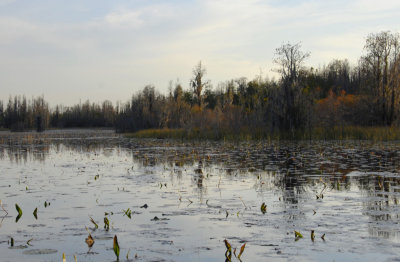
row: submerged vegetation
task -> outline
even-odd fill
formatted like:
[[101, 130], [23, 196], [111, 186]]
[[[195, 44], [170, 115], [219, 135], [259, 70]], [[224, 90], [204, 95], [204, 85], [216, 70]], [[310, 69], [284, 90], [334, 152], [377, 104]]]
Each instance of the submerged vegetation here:
[[0, 100], [0, 127], [16, 131], [31, 129], [41, 131], [47, 128], [92, 127], [114, 128], [117, 132], [131, 132], [136, 137], [180, 138], [239, 139], [361, 139], [392, 140], [399, 139], [400, 113], [400, 34], [384, 31], [368, 35], [364, 48], [364, 52], [356, 66], [350, 65], [348, 61], [335, 59], [322, 68], [316, 69], [304, 65], [311, 53], [303, 51], [300, 44], [284, 44], [275, 50], [275, 71], [281, 75], [278, 80], [265, 79], [261, 75], [252, 80], [241, 78], [232, 79], [212, 87], [211, 82], [206, 79], [206, 69], [200, 61], [193, 69], [193, 76], [186, 91], [180, 82], [171, 82], [168, 94], [160, 94], [154, 86], [148, 85], [125, 103], [114, 105], [109, 101], [98, 104], [87, 101], [70, 107], [58, 105], [51, 109], [42, 96], [28, 101], [25, 97], [17, 96], [9, 99], [7, 106]]

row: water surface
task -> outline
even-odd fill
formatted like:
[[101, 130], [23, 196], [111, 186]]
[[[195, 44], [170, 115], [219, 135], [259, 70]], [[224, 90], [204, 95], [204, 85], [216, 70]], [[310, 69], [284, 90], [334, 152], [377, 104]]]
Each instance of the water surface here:
[[[62, 253], [66, 254], [67, 261], [74, 261], [75, 254], [78, 261], [115, 261], [112, 238], [117, 234], [121, 250], [120, 260], [125, 262], [127, 253], [131, 261], [225, 261], [225, 246], [223, 240], [227, 239], [238, 252], [242, 244], [247, 243], [241, 261], [397, 261], [400, 248], [399, 206], [400, 186], [399, 173], [400, 169], [399, 142], [377, 143], [357, 141], [339, 142], [335, 141], [301, 142], [196, 142], [161, 140], [132, 140], [121, 137], [110, 131], [93, 131], [72, 130], [68, 131], [49, 131], [42, 134], [0, 132], [0, 199], [9, 215], [0, 209], [0, 261], [62, 261]], [[90, 249], [85, 242], [88, 235], [86, 226], [96, 242]], [[23, 214], [17, 223], [16, 203], [21, 207]], [[110, 220], [110, 230], [104, 230], [104, 216]], [[259, 209], [262, 203], [268, 205], [265, 214]], [[294, 231], [300, 232], [304, 237], [296, 240]], [[97, 230], [90, 221], [90, 217], [100, 225]], [[124, 213], [128, 208], [132, 211], [131, 219]], [[33, 214], [34, 208], [38, 208], [36, 220]], [[311, 239], [311, 230], [315, 231], [315, 240]], [[10, 239], [14, 238], [14, 247], [10, 246]], [[232, 261], [239, 261], [233, 254]]]

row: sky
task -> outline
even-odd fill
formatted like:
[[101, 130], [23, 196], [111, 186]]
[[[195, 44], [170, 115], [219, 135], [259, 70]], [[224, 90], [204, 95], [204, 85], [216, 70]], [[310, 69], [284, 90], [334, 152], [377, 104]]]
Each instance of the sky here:
[[260, 75], [271, 78], [275, 77], [273, 60], [275, 49], [287, 42], [294, 44], [301, 42], [303, 51], [312, 53], [305, 65], [318, 68], [329, 63], [333, 59], [347, 59], [354, 65], [363, 53], [363, 47], [368, 34], [383, 31], [400, 32], [400, 0], [323, 0], [173, 0], [169, 1], [149, 0], [0, 0], [0, 100], [7, 101], [10, 95], [24, 95], [29, 98], [43, 95], [52, 107], [57, 104], [72, 105], [88, 99], [92, 102], [101, 102], [105, 100], [125, 102], [134, 94], [151, 84], [163, 93], [167, 93], [170, 81], [179, 82], [188, 90], [193, 68], [200, 60], [207, 70], [206, 77], [216, 88], [220, 82], [241, 77], [252, 79]]

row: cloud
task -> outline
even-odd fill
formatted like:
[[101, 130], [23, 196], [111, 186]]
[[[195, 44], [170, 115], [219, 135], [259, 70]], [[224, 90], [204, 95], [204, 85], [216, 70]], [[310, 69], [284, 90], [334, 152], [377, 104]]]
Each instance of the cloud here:
[[104, 20], [105, 24], [113, 27], [117, 27], [123, 29], [133, 29], [150, 27], [156, 25], [161, 25], [164, 23], [168, 23], [179, 15], [177, 8], [169, 4], [153, 4], [145, 7], [128, 9], [129, 8], [121, 8], [117, 10], [112, 11], [104, 16]]
[[137, 11], [133, 11], [121, 10], [119, 11], [113, 12], [105, 16], [105, 22], [111, 25], [112, 26], [124, 26], [136, 28], [140, 27], [145, 22], [139, 17], [141, 16], [141, 12]]
[[[207, 66], [209, 78], [214, 85], [229, 78], [245, 76], [251, 79], [262, 70], [266, 74], [270, 74], [274, 50], [284, 42], [302, 42], [304, 51], [311, 51], [311, 57], [308, 61], [313, 67], [327, 63], [334, 57], [355, 59], [361, 54], [366, 35], [381, 30], [394, 30], [400, 26], [397, 16], [400, 6], [396, 1], [385, 1], [376, 9], [372, 8], [375, 2], [368, 0], [344, 1], [289, 0], [284, 2], [275, 0], [204, 0], [200, 1], [144, 1], [128, 3], [124, 1], [104, 6], [96, 1], [96, 12], [86, 5], [82, 14], [72, 10], [61, 19], [52, 23], [44, 19], [22, 15], [30, 11], [22, 9], [0, 16], [0, 85], [11, 87], [3, 91], [7, 97], [17, 87], [41, 86], [47, 90], [69, 90], [73, 87], [80, 91], [77, 96], [82, 96], [100, 85], [111, 88], [107, 98], [122, 99], [150, 82], [165, 92], [169, 80], [179, 78], [183, 84], [189, 83], [192, 68], [200, 59]], [[68, 101], [78, 101], [76, 96]], [[101, 94], [92, 92], [93, 96]]]

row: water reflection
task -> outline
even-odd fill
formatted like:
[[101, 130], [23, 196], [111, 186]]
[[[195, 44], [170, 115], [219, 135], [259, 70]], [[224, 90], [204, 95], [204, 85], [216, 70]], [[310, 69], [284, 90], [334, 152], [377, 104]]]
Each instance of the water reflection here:
[[[162, 189], [170, 195], [177, 193], [190, 198], [200, 205], [193, 204], [180, 215], [195, 216], [200, 208], [208, 208], [205, 212], [207, 219], [216, 223], [222, 223], [232, 215], [244, 220], [245, 229], [256, 227], [261, 232], [267, 223], [284, 235], [282, 242], [289, 246], [294, 244], [289, 236], [294, 228], [302, 227], [308, 230], [320, 227], [329, 232], [328, 237], [334, 238], [337, 230], [349, 232], [359, 238], [368, 236], [398, 242], [400, 232], [399, 227], [400, 167], [399, 144], [355, 142], [338, 143], [332, 142], [303, 142], [299, 143], [283, 142], [245, 142], [235, 143], [213, 142], [197, 142], [158, 140], [131, 140], [106, 133], [98, 137], [62, 137], [51, 136], [44, 138], [19, 138], [12, 142], [8, 140], [0, 145], [0, 160], [18, 165], [27, 165], [32, 162], [44, 163], [55, 156], [61, 158], [70, 153], [81, 166], [71, 165], [81, 173], [84, 166], [93, 159], [99, 159], [94, 167], [85, 170], [91, 177], [100, 174], [102, 184], [101, 159], [115, 159], [114, 167], [123, 166], [125, 171], [112, 179], [126, 181], [119, 195], [127, 189], [127, 195], [143, 191], [156, 196]], [[260, 217], [259, 206], [264, 201], [268, 206], [267, 216]], [[256, 231], [249, 239], [256, 235], [253, 246], [264, 240]], [[246, 212], [251, 213], [254, 217], [239, 216]], [[186, 202], [181, 206], [191, 204], [183, 197], [180, 202]], [[104, 191], [99, 191], [97, 198], [101, 198]], [[94, 181], [82, 181], [90, 186]], [[79, 185], [80, 190], [86, 192], [83, 186]], [[143, 205], [148, 199], [140, 199]], [[121, 197], [120, 201], [125, 204], [125, 199]], [[344, 239], [337, 239], [338, 244]]]

